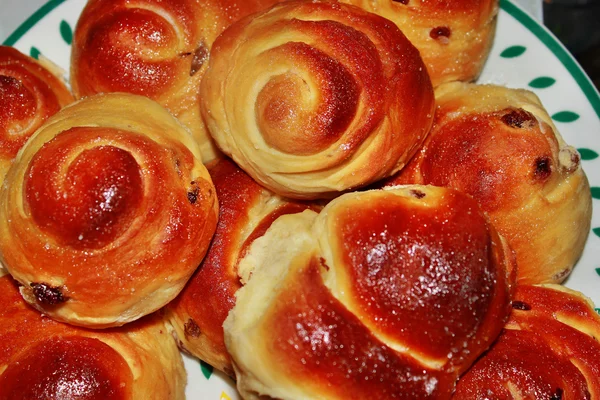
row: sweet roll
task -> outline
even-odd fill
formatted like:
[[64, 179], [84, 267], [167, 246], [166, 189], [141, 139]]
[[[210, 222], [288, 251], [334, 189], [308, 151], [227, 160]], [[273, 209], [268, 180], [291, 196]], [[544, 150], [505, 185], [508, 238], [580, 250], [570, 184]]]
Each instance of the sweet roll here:
[[73, 97], [62, 80], [47, 68], [34, 59], [21, 53], [15, 48], [0, 45], [0, 183], [1, 183], [12, 161], [20, 149], [29, 138], [43, 123], [48, 118], [73, 101]]
[[573, 147], [566, 144], [540, 101], [532, 92], [495, 86], [454, 83], [443, 85], [436, 89], [437, 106], [433, 128], [423, 147], [406, 168], [388, 182], [389, 185], [413, 183], [452, 187], [472, 195], [489, 215], [492, 222], [516, 253], [518, 265], [518, 280], [520, 284], [559, 283], [567, 277], [581, 254], [590, 229], [592, 206], [590, 187], [581, 165], [579, 153]]
[[166, 307], [167, 314], [180, 342], [181, 348], [233, 377], [233, 370], [230, 357], [225, 347], [222, 324], [235, 303], [235, 294], [242, 284], [237, 267], [238, 261], [246, 252], [253, 241], [262, 236], [276, 218], [282, 215], [301, 212], [307, 209], [319, 210], [320, 205], [313, 203], [293, 201], [278, 196], [260, 186], [230, 160], [225, 158], [208, 165], [208, 169], [215, 184], [216, 192], [219, 199], [219, 220], [214, 237], [204, 260], [179, 296]]
[[525, 285], [517, 287], [512, 305], [513, 311], [504, 331], [496, 342], [459, 381], [454, 398], [464, 400], [487, 398], [500, 399], [600, 399], [600, 318], [589, 299], [581, 293], [553, 284], [535, 286]]
[[183, 126], [158, 104], [144, 97], [127, 94], [106, 94], [87, 98], [64, 108], [48, 120], [27, 143], [9, 170], [0, 194], [0, 251], [2, 263], [20, 284], [23, 297], [33, 306], [56, 319], [83, 326], [106, 327], [125, 324], [162, 307], [178, 294], [203, 258], [215, 229], [218, 212], [215, 190], [208, 173], [201, 162], [198, 147]]
[[431, 83], [419, 53], [392, 22], [349, 5], [314, 1], [287, 1], [233, 24], [219, 36], [212, 48], [208, 68], [200, 86], [201, 110], [210, 132], [221, 149], [260, 184], [283, 196], [304, 199], [330, 197], [342, 191], [362, 186], [392, 174], [400, 169], [417, 150], [427, 134], [432, 123], [434, 102]]
[[502, 329], [510, 311], [511, 290], [515, 267], [512, 253], [471, 198], [455, 190], [423, 186], [407, 186], [389, 189], [346, 194], [332, 201], [318, 214], [312, 211], [279, 217], [261, 238], [256, 239], [239, 265], [241, 276], [250, 276], [248, 283], [237, 292], [236, 303], [225, 322], [225, 343], [232, 357], [239, 391], [244, 398], [318, 399], [441, 399], [450, 397], [457, 379], [494, 340]]
[[453, 81], [473, 81], [478, 77], [482, 70], [491, 48], [495, 34], [499, 0], [339, 0], [360, 7], [389, 19], [395, 23], [420, 52], [427, 68], [434, 86]]
[[155, 399], [183, 400], [186, 381], [186, 375], [180, 353], [163, 320], [157, 315], [148, 316], [125, 327], [102, 330], [92, 330], [76, 327], [51, 320], [30, 307], [21, 297], [17, 283], [0, 269], [0, 400], [46, 399], [121, 400]]
[[142, 0], [133, 2], [126, 0], [89, 0], [82, 12], [75, 29], [72, 48], [70, 79], [74, 94], [79, 98], [105, 92], [126, 92], [146, 96], [155, 100], [168, 109], [190, 129], [201, 148], [203, 162], [209, 162], [220, 154], [207, 133], [199, 113], [198, 86], [205, 71], [211, 45], [219, 34], [231, 23], [249, 14], [274, 4], [277, 0], [209, 0], [205, 1], [183, 0]]

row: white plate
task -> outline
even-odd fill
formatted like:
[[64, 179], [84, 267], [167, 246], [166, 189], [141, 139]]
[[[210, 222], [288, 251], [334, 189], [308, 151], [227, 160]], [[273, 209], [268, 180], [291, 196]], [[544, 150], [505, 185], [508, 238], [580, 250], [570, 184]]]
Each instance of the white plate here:
[[[541, 99], [567, 142], [581, 150], [583, 165], [591, 184], [595, 207], [600, 207], [600, 96], [588, 78], [564, 47], [543, 27], [523, 11], [508, 0], [502, 0], [495, 42], [484, 71], [479, 81], [483, 83], [495, 83], [517, 88], [526, 88], [534, 91]], [[68, 72], [70, 48], [73, 29], [86, 0], [50, 0], [19, 27], [3, 44], [14, 46], [23, 52], [35, 56], [41, 53]], [[582, 257], [565, 285], [585, 293], [600, 307], [600, 211], [595, 211], [592, 218], [592, 228]], [[208, 366], [186, 356], [185, 361], [188, 374], [187, 398], [192, 399], [240, 399], [231, 381]]]

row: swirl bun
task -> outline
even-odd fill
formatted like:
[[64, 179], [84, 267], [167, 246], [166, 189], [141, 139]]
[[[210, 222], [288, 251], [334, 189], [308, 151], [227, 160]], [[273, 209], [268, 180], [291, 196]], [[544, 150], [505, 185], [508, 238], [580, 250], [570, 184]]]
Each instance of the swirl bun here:
[[489, 215], [492, 222], [516, 253], [518, 267], [518, 281], [522, 284], [561, 282], [568, 275], [582, 252], [590, 228], [591, 218], [591, 193], [587, 179], [581, 167], [579, 153], [564, 142], [538, 98], [531, 92], [494, 86], [453, 83], [436, 88], [437, 109], [433, 128], [422, 149], [396, 177], [390, 180], [389, 185], [404, 184], [426, 184], [451, 187], [472, 195]]
[[346, 194], [332, 201], [318, 215], [311, 211], [279, 217], [264, 236], [255, 241], [239, 265], [240, 270], [253, 270], [250, 281], [238, 291], [236, 304], [224, 324], [226, 344], [234, 361], [239, 390], [246, 399], [258, 399], [259, 395], [282, 399], [316, 398], [331, 399], [397, 399], [449, 398], [458, 377], [492, 342], [500, 332], [509, 313], [510, 287], [514, 265], [511, 252], [470, 197], [449, 189], [420, 186], [408, 186], [384, 190]]
[[231, 161], [227, 159], [222, 159], [208, 168], [214, 182], [220, 206], [220, 216], [214, 238], [203, 262], [179, 296], [167, 306], [168, 315], [183, 349], [229, 375], [234, 375], [230, 357], [225, 347], [222, 325], [228, 313], [235, 303], [235, 294], [242, 285], [237, 269], [238, 261], [245, 253], [253, 241], [264, 234], [274, 220], [281, 215], [301, 212], [307, 208], [318, 209], [318, 205], [306, 203], [290, 201], [273, 194], [260, 186]]
[[414, 153], [425, 137], [431, 125], [434, 100], [430, 81], [418, 52], [392, 23], [378, 16], [348, 5], [326, 2], [288, 1], [277, 5], [267, 11], [241, 20], [229, 27], [214, 43], [207, 71], [200, 87], [202, 113], [211, 134], [223, 151], [234, 159], [255, 180], [278, 194], [295, 198], [317, 198], [364, 185], [389, 175], [400, 169]]
[[503, 399], [600, 399], [600, 317], [595, 311], [589, 299], [579, 293], [557, 285], [538, 286], [519, 286], [516, 291], [512, 314], [503, 332], [490, 350], [484, 354], [460, 380], [454, 398], [462, 400], [488, 398]]
[[186, 130], [167, 111], [151, 100], [138, 96], [123, 94], [107, 94], [88, 98], [63, 109], [42, 126], [23, 149], [9, 171], [0, 194], [0, 250], [3, 264], [23, 286], [21, 292], [30, 304], [56, 319], [78, 325], [98, 327], [121, 325], [157, 310], [177, 295], [203, 258], [216, 226], [217, 202], [211, 179], [201, 162], [198, 149]]
[[244, 1], [222, 0], [197, 1], [191, 0], [143, 0], [133, 3], [127, 0], [89, 0], [82, 13], [75, 30], [71, 61], [71, 84], [75, 95], [79, 98], [103, 92], [127, 92], [146, 96], [155, 100], [168, 109], [191, 130], [200, 147], [203, 161], [207, 162], [215, 158], [218, 152], [205, 129], [199, 113], [198, 86], [206, 68], [205, 64], [212, 44], [217, 36], [233, 21], [269, 5], [274, 4], [275, 0], [248, 0]]
[[419, 51], [427, 68], [434, 86], [453, 81], [472, 81], [478, 77], [488, 56], [495, 33], [499, 0], [456, 0], [446, 1], [434, 0], [339, 0], [343, 2], [355, 5], [382, 16], [394, 22]]
[[39, 399], [131, 400], [136, 399], [162, 399], [183, 400], [186, 377], [181, 356], [174, 341], [162, 320], [156, 316], [149, 316], [125, 327], [99, 331], [79, 328], [53, 321], [44, 317], [27, 305], [20, 296], [17, 284], [0, 269], [0, 398], [4, 400]]
[[61, 80], [35, 60], [21, 53], [12, 47], [0, 46], [0, 184], [3, 179], [17, 153], [27, 140], [44, 122], [48, 118], [73, 101], [73, 97]]

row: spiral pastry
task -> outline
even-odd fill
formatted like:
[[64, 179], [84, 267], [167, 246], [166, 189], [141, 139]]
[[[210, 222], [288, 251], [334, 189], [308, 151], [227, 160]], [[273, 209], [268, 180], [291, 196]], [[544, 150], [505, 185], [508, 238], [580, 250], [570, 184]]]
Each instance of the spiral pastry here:
[[344, 3], [352, 4], [382, 16], [394, 22], [418, 49], [426, 65], [434, 86], [453, 81], [471, 81], [476, 79], [482, 70], [492, 45], [495, 32], [498, 9], [498, 0], [339, 0]]
[[263, 235], [275, 219], [282, 215], [301, 212], [308, 208], [318, 210], [320, 205], [303, 202], [293, 202], [280, 197], [261, 187], [230, 160], [223, 159], [209, 166], [209, 172], [214, 182], [220, 206], [219, 212], [220, 216], [214, 238], [203, 262], [179, 296], [167, 306], [167, 313], [183, 349], [229, 375], [234, 376], [230, 357], [225, 347], [222, 325], [228, 313], [235, 303], [235, 294], [242, 285], [237, 268], [238, 261], [246, 252], [252, 242]]
[[17, 153], [30, 136], [40, 127], [45, 120], [73, 101], [73, 97], [61, 80], [35, 60], [10, 47], [0, 46], [0, 184]]
[[0, 194], [0, 251], [3, 264], [23, 286], [21, 292], [30, 304], [56, 319], [78, 325], [97, 327], [121, 325], [154, 311], [166, 304], [178, 294], [201, 261], [216, 227], [217, 211], [216, 195], [210, 177], [201, 162], [198, 149], [188, 133], [165, 109], [147, 98], [125, 94], [108, 94], [91, 97], [67, 107], [46, 122], [23, 149], [9, 171]]
[[592, 200], [589, 184], [580, 163], [580, 157], [576, 150], [565, 143], [537, 97], [531, 92], [494, 86], [454, 83], [441, 86], [436, 90], [437, 109], [431, 133], [420, 151], [402, 171], [387, 184], [391, 185], [415, 183], [452, 187], [472, 195], [489, 215], [494, 225], [505, 238], [516, 254], [518, 265], [518, 280], [520, 284], [557, 283], [565, 279], [582, 253], [591, 224]]
[[44, 317], [27, 305], [20, 296], [17, 283], [0, 269], [0, 398], [4, 400], [45, 399], [119, 400], [152, 399], [183, 400], [186, 376], [181, 357], [174, 341], [162, 319], [157, 316], [149, 316], [125, 327], [99, 331], [79, 328], [53, 321]]
[[250, 1], [220, 0], [199, 1], [189, 0], [140, 0], [133, 2], [126, 0], [89, 0], [82, 13], [75, 30], [71, 62], [71, 83], [75, 96], [79, 98], [103, 92], [125, 92], [147, 96], [155, 100], [168, 109], [191, 130], [201, 149], [203, 161], [208, 162], [217, 156], [218, 151], [207, 133], [199, 113], [198, 86], [205, 71], [211, 45], [219, 34], [231, 23], [246, 15], [273, 4], [276, 0], [254, 0]]
[[600, 399], [600, 317], [595, 311], [589, 299], [579, 293], [557, 285], [518, 286], [513, 303], [513, 311], [505, 329], [497, 341], [460, 380], [454, 398], [462, 400], [487, 398], [500, 399]]
[[239, 270], [252, 273], [248, 283], [238, 291], [236, 304], [224, 324], [226, 345], [233, 359], [239, 390], [244, 398], [310, 399], [448, 399], [457, 379], [493, 341], [502, 329], [510, 310], [510, 286], [515, 266], [511, 252], [470, 197], [449, 189], [421, 186], [406, 186], [393, 189], [346, 194], [332, 201], [318, 215], [311, 211], [279, 217], [262, 237], [255, 240], [239, 265]]
[[434, 101], [430, 81], [418, 52], [394, 25], [385, 19], [355, 7], [332, 2], [288, 1], [277, 5], [265, 12], [239, 21], [228, 28], [214, 43], [208, 68], [200, 88], [202, 113], [211, 134], [221, 149], [257, 181], [278, 194], [296, 198], [318, 198], [363, 185], [387, 176], [400, 169], [415, 152], [430, 128]]

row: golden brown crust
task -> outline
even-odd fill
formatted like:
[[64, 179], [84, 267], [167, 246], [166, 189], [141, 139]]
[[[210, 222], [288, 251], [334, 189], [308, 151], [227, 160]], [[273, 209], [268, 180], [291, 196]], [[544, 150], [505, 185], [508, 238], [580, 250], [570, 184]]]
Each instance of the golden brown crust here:
[[498, 0], [354, 0], [339, 0], [345, 3], [353, 4], [389, 19], [395, 23], [420, 52], [429, 73], [434, 86], [453, 81], [474, 81], [479, 75], [489, 54], [495, 33], [498, 8]]
[[41, 315], [26, 304], [20, 296], [17, 282], [6, 275], [0, 278], [0, 398], [7, 400], [53, 398], [102, 399], [125, 399], [129, 400], [145, 398], [183, 399], [186, 377], [182, 360], [175, 343], [163, 322], [157, 315], [149, 316], [126, 327], [96, 331], [79, 328], [56, 322]]
[[562, 399], [595, 399], [600, 397], [600, 318], [587, 298], [581, 294], [555, 285], [539, 286], [519, 286], [516, 291], [511, 317], [498, 341], [469, 371], [459, 382], [455, 398], [463, 400], [478, 399], [483, 395], [489, 398], [508, 399], [537, 398]]
[[177, 295], [203, 258], [215, 228], [218, 210], [215, 191], [207, 171], [200, 161], [198, 149], [186, 130], [165, 110], [156, 103], [143, 97], [125, 94], [108, 94], [87, 98], [66, 108], [47, 121], [22, 151], [9, 171], [1, 192], [0, 245], [3, 263], [12, 275], [23, 284], [21, 291], [28, 302], [54, 318], [79, 325], [101, 327], [120, 325], [157, 310]]
[[565, 143], [538, 99], [530, 92], [493, 86], [454, 83], [440, 86], [436, 91], [437, 109], [433, 128], [421, 150], [397, 176], [388, 181], [388, 185], [413, 183], [446, 186], [464, 191], [475, 198], [516, 253], [518, 265], [518, 280], [521, 284], [560, 282], [567, 277], [581, 253], [590, 228], [591, 214], [591, 196], [588, 181], [581, 167], [579, 153]]
[[206, 131], [200, 116], [197, 91], [201, 79], [206, 69], [206, 64], [211, 46], [218, 35], [232, 22], [275, 3], [275, 0], [212, 0], [208, 1], [178, 0], [161, 1], [153, 0], [144, 0], [133, 3], [125, 0], [93, 0], [88, 2], [79, 19], [75, 30], [71, 63], [71, 83], [75, 95], [79, 98], [103, 92], [127, 92], [152, 98], [167, 108], [190, 129], [201, 148], [203, 161], [208, 162], [219, 154]]
[[341, 398], [449, 398], [457, 379], [499, 334], [508, 315], [514, 267], [513, 255], [471, 198], [454, 190], [421, 186], [407, 186], [386, 190], [347, 194], [329, 203], [318, 216], [312, 212], [280, 217], [262, 238], [256, 240], [245, 258], [240, 261], [240, 268], [254, 268], [252, 277], [246, 286], [238, 291], [237, 302], [224, 324], [226, 343], [234, 361], [240, 391], [245, 398], [264, 396], [289, 399], [312, 398], [334, 399]]
[[2, 182], [10, 164], [19, 150], [30, 136], [43, 124], [45, 120], [73, 101], [73, 97], [62, 80], [57, 77], [35, 60], [10, 47], [0, 46], [0, 183]]
[[401, 168], [414, 153], [428, 132], [432, 120], [433, 99], [430, 81], [418, 52], [393, 24], [378, 16], [349, 5], [324, 2], [288, 1], [266, 11], [244, 19], [229, 27], [214, 43], [208, 69], [200, 88], [202, 113], [210, 132], [222, 150], [233, 158], [246, 172], [263, 185], [281, 195], [297, 198], [318, 198], [363, 185], [391, 174]]
[[228, 313], [235, 303], [235, 293], [242, 286], [237, 268], [238, 261], [245, 253], [252, 242], [266, 231], [274, 220], [281, 215], [301, 212], [308, 208], [317, 208], [314, 204], [290, 201], [275, 195], [262, 187], [255, 182], [229, 159], [222, 159], [208, 167], [219, 199], [219, 220], [215, 234], [205, 259], [179, 296], [167, 306], [167, 313], [183, 349], [229, 375], [233, 375], [233, 369], [229, 355], [225, 347], [222, 325]]

